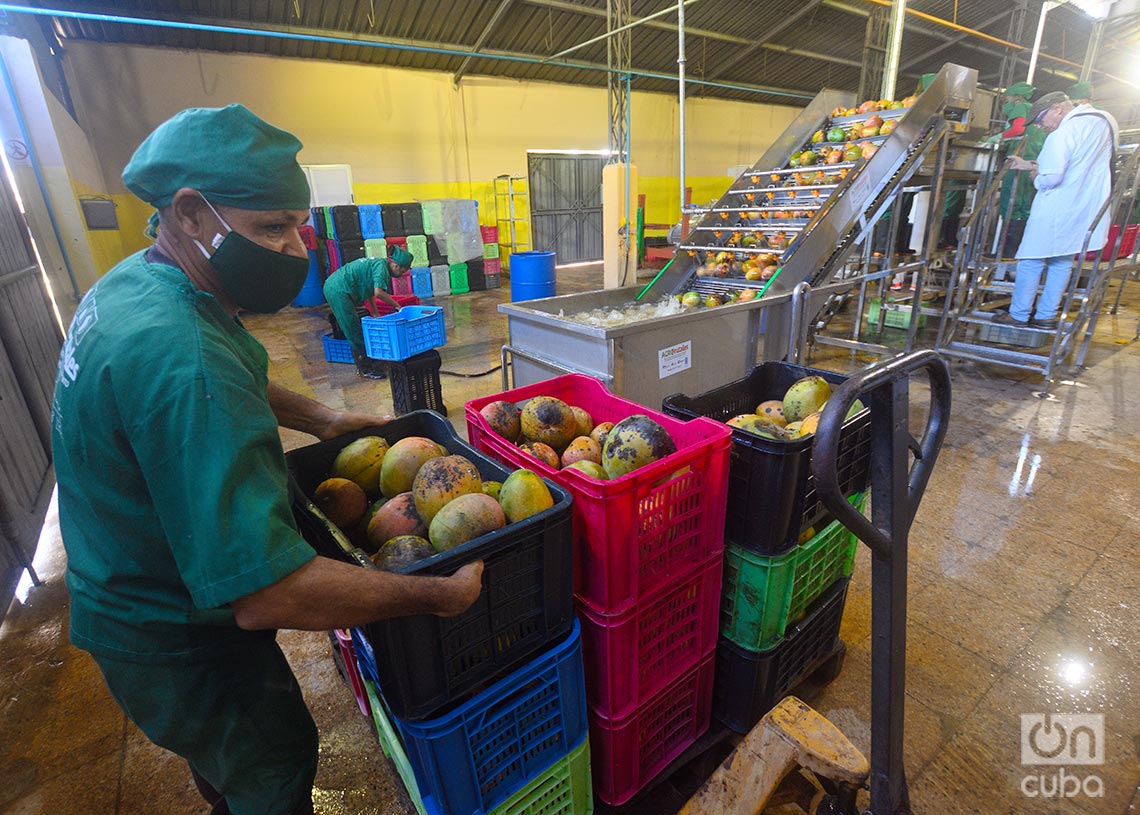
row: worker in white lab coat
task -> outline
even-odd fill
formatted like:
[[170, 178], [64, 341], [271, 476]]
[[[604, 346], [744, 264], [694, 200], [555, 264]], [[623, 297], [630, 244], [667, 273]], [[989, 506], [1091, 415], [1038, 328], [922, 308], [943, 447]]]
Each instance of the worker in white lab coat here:
[[[1017, 255], [1019, 261], [1010, 309], [994, 318], [995, 323], [1055, 330], [1058, 326], [1058, 310], [1075, 266], [1074, 259], [1083, 246], [1086, 235], [1111, 192], [1113, 160], [1117, 143], [1117, 123], [1110, 114], [1086, 104], [1075, 106], [1064, 93], [1047, 93], [1034, 103], [1025, 121], [1041, 126], [1049, 134], [1036, 162], [1017, 157], [1007, 160], [1007, 169], [1029, 170], [1037, 192]], [[1094, 227], [1087, 250], [1098, 251], [1106, 244], [1112, 213], [1107, 210]], [[1043, 272], [1046, 284], [1034, 310], [1037, 289]]]

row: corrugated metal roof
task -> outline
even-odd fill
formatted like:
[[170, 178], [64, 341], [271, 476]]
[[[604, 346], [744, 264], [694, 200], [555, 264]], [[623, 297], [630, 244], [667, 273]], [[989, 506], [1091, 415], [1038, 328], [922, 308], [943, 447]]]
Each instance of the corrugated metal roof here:
[[[281, 36], [157, 27], [105, 20], [54, 17], [53, 25], [62, 41], [81, 40], [355, 62], [453, 72], [465, 61], [463, 53], [472, 49], [499, 9], [500, 0], [170, 0], [117, 2], [112, 9], [91, 0], [32, 0], [39, 7], [211, 26], [267, 29]], [[822, 86], [856, 89], [860, 74], [862, 60], [865, 16], [877, 7], [871, 0], [825, 0], [768, 40], [769, 34], [811, 0], [702, 0], [686, 7], [687, 71], [696, 80], [708, 75], [728, 86], [767, 85], [812, 97]], [[482, 44], [482, 54], [469, 60], [466, 73], [593, 85], [605, 84], [606, 42], [584, 46], [556, 63], [539, 63], [542, 59], [606, 32], [605, 0], [512, 0]], [[1004, 47], [908, 14], [902, 46], [900, 88], [907, 88], [915, 77], [951, 61], [977, 68], [984, 80], [995, 81]], [[910, 0], [909, 9], [978, 28], [1001, 40], [1009, 36], [1011, 0]], [[677, 65], [676, 14], [670, 14], [631, 30], [633, 70], [675, 76]], [[1066, 8], [1051, 11], [1042, 50], [1077, 63], [1082, 62], [1091, 24], [1082, 14]], [[694, 93], [725, 98], [795, 103], [799, 100], [732, 87], [694, 86]], [[632, 82], [636, 89], [675, 92], [676, 80], [638, 76]], [[1040, 0], [1031, 0], [1020, 41], [1031, 44], [1040, 8]], [[633, 16], [640, 17], [665, 8], [664, 0], [631, 0]], [[1067, 85], [1071, 80], [1042, 71], [1039, 86]], [[436, 49], [423, 52], [376, 46], [381, 43]], [[1118, 47], [1105, 58], [1118, 61], [1134, 49]], [[1042, 69], [1074, 70], [1042, 57]], [[1132, 24], [1124, 36], [1135, 43], [1140, 29]], [[731, 60], [747, 49], [745, 58]], [[300, 35], [318, 39], [289, 39]]]

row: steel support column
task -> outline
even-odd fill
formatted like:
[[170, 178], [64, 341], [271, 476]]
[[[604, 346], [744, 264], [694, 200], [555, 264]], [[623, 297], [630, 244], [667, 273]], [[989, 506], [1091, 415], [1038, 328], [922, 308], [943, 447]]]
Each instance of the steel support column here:
[[631, 30], [627, 27], [631, 18], [631, 0], [607, 0], [607, 24], [612, 36], [607, 37], [607, 81], [609, 121], [608, 140], [611, 162], [628, 164], [627, 141], [627, 127], [629, 102], [627, 77], [631, 66]]
[[882, 86], [880, 99], [894, 99], [900, 58], [902, 38], [904, 33], [905, 24], [906, 4], [907, 0], [893, 0], [890, 9], [890, 26], [889, 41], [884, 65]]

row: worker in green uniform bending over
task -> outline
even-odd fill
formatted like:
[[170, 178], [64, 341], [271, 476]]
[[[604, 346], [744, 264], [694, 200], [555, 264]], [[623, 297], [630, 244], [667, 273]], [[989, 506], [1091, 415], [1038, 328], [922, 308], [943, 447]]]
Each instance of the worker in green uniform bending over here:
[[236, 104], [224, 108], [186, 110], [159, 126], [139, 147], [122, 174], [126, 187], [158, 210], [158, 237], [152, 248], [124, 259], [93, 286], [79, 305], [61, 353], [53, 404], [52, 435], [61, 528], [67, 555], [71, 642], [93, 654], [117, 703], [153, 742], [185, 758], [214, 815], [291, 815], [313, 812], [312, 789], [318, 761], [318, 735], [294, 675], [275, 640], [276, 628], [329, 630], [405, 614], [461, 614], [480, 594], [482, 564], [470, 564], [448, 578], [413, 577], [366, 569], [318, 556], [299, 534], [290, 509], [279, 424], [326, 439], [385, 420], [331, 409], [268, 382], [268, 352], [237, 320], [238, 311], [273, 312], [292, 301], [304, 282], [308, 262], [298, 229], [308, 216], [309, 190], [296, 156], [301, 142]]
[[323, 291], [337, 325], [350, 344], [359, 375], [370, 378], [383, 378], [383, 364], [366, 356], [361, 322], [356, 310], [373, 297], [381, 299], [398, 311], [401, 307], [388, 293], [392, 277], [402, 277], [408, 273], [414, 256], [402, 247], [395, 247], [388, 258], [363, 258], [347, 263], [329, 276], [324, 283]]

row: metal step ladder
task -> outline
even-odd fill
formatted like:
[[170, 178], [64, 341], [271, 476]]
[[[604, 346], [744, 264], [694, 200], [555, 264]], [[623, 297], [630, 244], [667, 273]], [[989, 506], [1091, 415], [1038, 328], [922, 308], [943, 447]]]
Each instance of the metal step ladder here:
[[994, 325], [995, 309], [1003, 306], [1013, 290], [1012, 282], [993, 280], [1001, 262], [998, 250], [989, 258], [983, 248], [1004, 246], [1009, 213], [997, 213], [1001, 179], [997, 175], [962, 230], [956, 266], [946, 297], [936, 348], [947, 356], [967, 361], [987, 363], [1040, 373], [1044, 377], [1046, 394], [1059, 367], [1073, 354], [1075, 369], [1083, 367], [1111, 277], [1118, 275], [1126, 276], [1137, 268], [1135, 252], [1131, 258], [1117, 258], [1140, 183], [1140, 151], [1133, 145], [1120, 148], [1123, 159], [1112, 192], [1092, 222], [1096, 225], [1106, 213], [1113, 213], [1112, 222], [1118, 225], [1115, 239], [1091, 260], [1087, 259], [1092, 227], [1086, 233], [1081, 252], [1074, 257], [1072, 275], [1062, 303], [1058, 328], [1054, 330], [1026, 326]]

